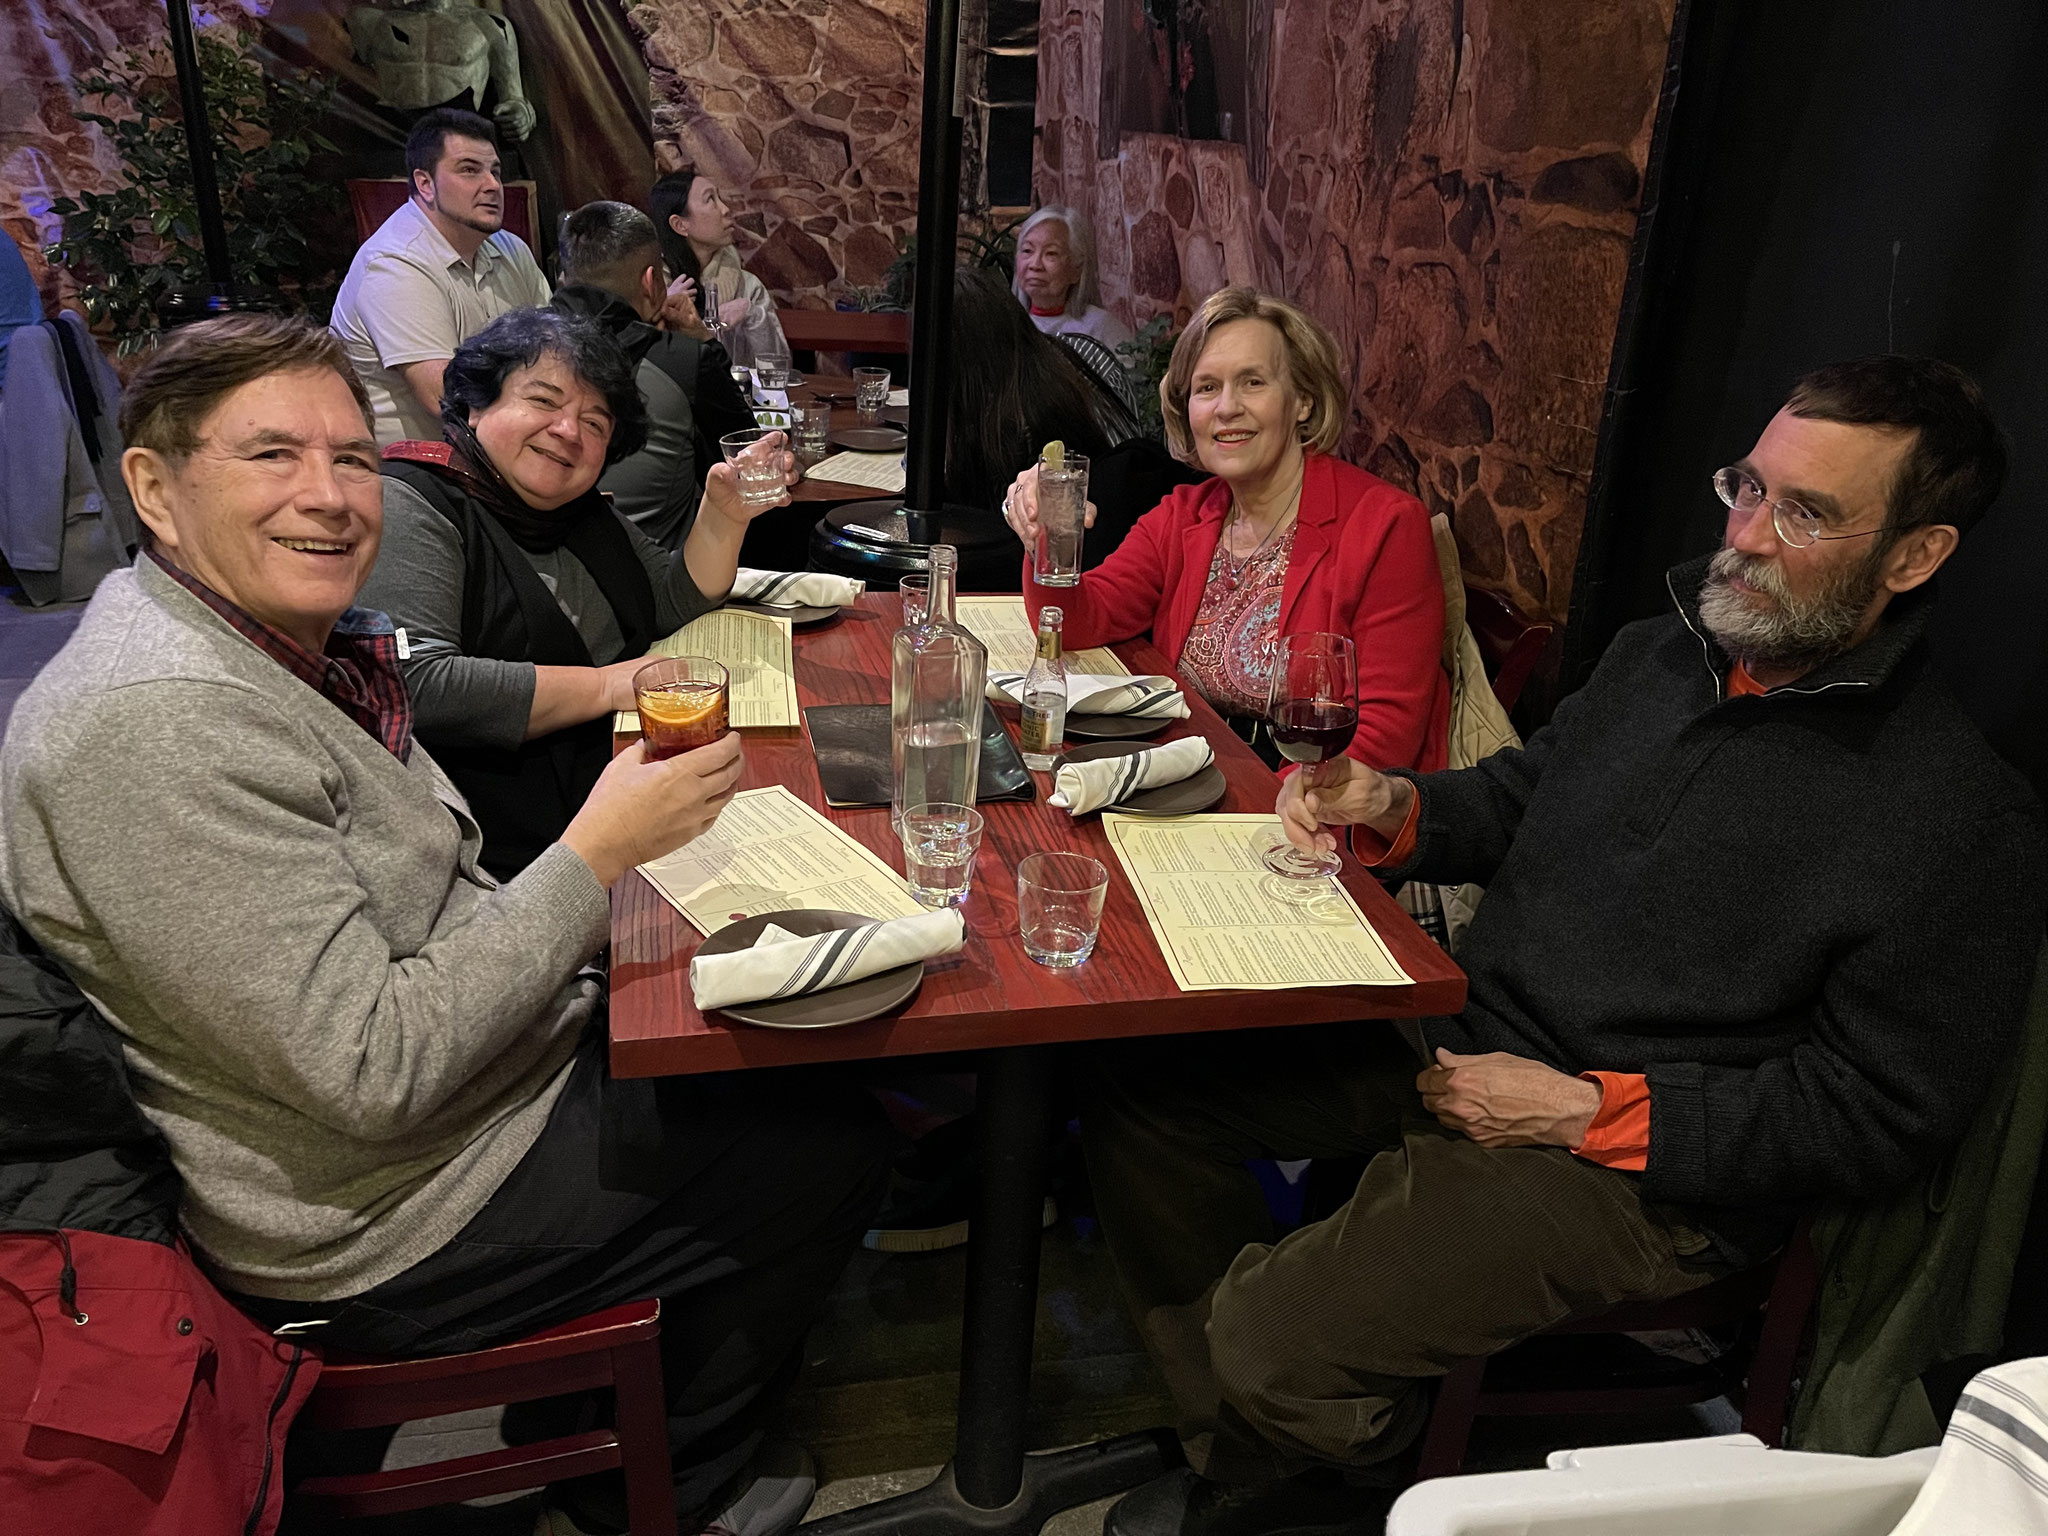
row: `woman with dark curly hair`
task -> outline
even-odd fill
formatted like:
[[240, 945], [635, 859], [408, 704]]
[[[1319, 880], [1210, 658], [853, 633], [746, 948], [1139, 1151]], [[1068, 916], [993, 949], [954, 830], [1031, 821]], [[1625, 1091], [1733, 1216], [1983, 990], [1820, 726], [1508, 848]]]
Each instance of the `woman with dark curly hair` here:
[[[717, 605], [731, 588], [745, 526], [760, 509], [743, 506], [729, 465], [712, 466], [693, 530], [674, 554], [650, 542], [595, 489], [604, 468], [637, 450], [646, 435], [645, 413], [629, 361], [609, 334], [589, 322], [544, 309], [521, 309], [499, 317], [458, 349], [443, 378], [443, 441], [398, 443], [384, 450], [384, 547], [359, 601], [389, 614], [399, 631], [401, 664], [414, 701], [416, 732], [464, 795], [484, 834], [484, 863], [499, 879], [512, 877], [559, 837], [611, 757], [611, 713], [632, 706], [631, 680], [653, 641]], [[794, 464], [778, 438], [769, 442], [792, 480]]]

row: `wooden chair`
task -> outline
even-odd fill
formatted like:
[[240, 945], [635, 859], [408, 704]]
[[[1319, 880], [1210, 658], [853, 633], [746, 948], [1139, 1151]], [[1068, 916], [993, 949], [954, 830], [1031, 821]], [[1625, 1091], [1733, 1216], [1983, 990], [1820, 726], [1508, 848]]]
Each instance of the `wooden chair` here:
[[1465, 1361], [1444, 1377], [1424, 1439], [1417, 1474], [1420, 1480], [1459, 1473], [1474, 1420], [1480, 1415], [1516, 1416], [1648, 1411], [1729, 1396], [1742, 1404], [1742, 1428], [1770, 1446], [1778, 1445], [1790, 1412], [1796, 1358], [1819, 1288], [1819, 1265], [1803, 1222], [1778, 1258], [1666, 1301], [1626, 1304], [1596, 1317], [1561, 1324], [1541, 1339], [1740, 1326], [1754, 1339], [1714, 1360], [1632, 1381], [1491, 1385], [1487, 1380], [1511, 1375], [1520, 1346], [1493, 1358]]
[[[405, 203], [411, 192], [410, 178], [350, 178], [347, 183], [359, 244], [366, 240]], [[504, 185], [504, 228], [537, 253], [541, 248], [536, 240], [538, 200], [536, 182], [529, 180], [508, 180]]]
[[1547, 621], [1526, 619], [1503, 595], [1467, 585], [1465, 620], [1477, 640], [1497, 698], [1504, 709], [1511, 710], [1556, 627]]
[[615, 1389], [617, 1426], [406, 1469], [306, 1478], [290, 1491], [293, 1508], [318, 1521], [379, 1516], [538, 1487], [550, 1482], [618, 1468], [625, 1474], [631, 1536], [676, 1536], [659, 1345], [659, 1301], [626, 1303], [509, 1344], [465, 1354], [394, 1361], [330, 1354], [298, 1422], [316, 1430], [356, 1429], [606, 1387]]

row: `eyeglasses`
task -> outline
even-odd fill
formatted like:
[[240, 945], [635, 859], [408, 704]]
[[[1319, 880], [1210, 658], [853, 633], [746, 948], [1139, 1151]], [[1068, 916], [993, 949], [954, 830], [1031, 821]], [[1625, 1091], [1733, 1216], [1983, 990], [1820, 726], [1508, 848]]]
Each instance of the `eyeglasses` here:
[[1884, 531], [1883, 526], [1845, 534], [1823, 534], [1821, 517], [1798, 501], [1789, 499], [1769, 500], [1754, 477], [1739, 468], [1730, 465], [1715, 472], [1712, 483], [1718, 496], [1728, 507], [1745, 516], [1752, 516], [1761, 506], [1770, 508], [1773, 526], [1780, 541], [1788, 547], [1805, 548], [1818, 541], [1860, 538]]

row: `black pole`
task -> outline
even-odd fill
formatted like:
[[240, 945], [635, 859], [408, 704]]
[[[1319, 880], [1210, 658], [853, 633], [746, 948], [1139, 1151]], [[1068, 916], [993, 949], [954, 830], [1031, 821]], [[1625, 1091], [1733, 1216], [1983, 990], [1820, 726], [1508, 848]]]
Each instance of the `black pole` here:
[[923, 89], [917, 255], [914, 279], [908, 489], [904, 510], [907, 536], [912, 543], [930, 543], [935, 536], [937, 515], [943, 505], [949, 377], [946, 364], [957, 245], [962, 122], [957, 94], [959, 21], [959, 0], [928, 0]]
[[232, 287], [232, 269], [217, 182], [208, 121], [188, 0], [166, 0], [172, 51], [178, 82], [199, 227], [210, 281], [223, 294]]

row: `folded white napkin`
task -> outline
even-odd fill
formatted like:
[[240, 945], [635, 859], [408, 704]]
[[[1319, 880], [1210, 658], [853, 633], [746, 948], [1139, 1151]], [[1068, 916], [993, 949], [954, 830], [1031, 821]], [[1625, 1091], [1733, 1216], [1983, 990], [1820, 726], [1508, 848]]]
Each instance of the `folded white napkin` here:
[[851, 603], [865, 591], [864, 581], [822, 572], [785, 572], [739, 568], [728, 601], [787, 607], [804, 606], [837, 607]]
[[1065, 763], [1056, 771], [1054, 792], [1047, 799], [1050, 806], [1067, 809], [1076, 817], [1125, 800], [1131, 795], [1186, 779], [1212, 765], [1214, 753], [1207, 741], [1200, 737], [1190, 737], [1129, 755]]
[[957, 909], [944, 909], [801, 938], [770, 924], [750, 948], [719, 955], [698, 954], [690, 963], [690, 980], [696, 1006], [702, 1011], [754, 1002], [786, 1000], [850, 982], [893, 968], [958, 950], [964, 942], [964, 920]]
[[[1180, 688], [1172, 678], [1157, 675], [1116, 677], [1070, 672], [1067, 677], [1069, 714], [1115, 714], [1167, 719], [1187, 718], [1190, 712]], [[990, 701], [1021, 703], [1021, 687], [1026, 674], [1015, 672], [990, 673], [985, 690]]]

